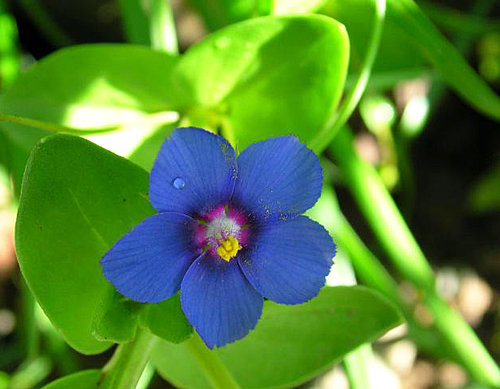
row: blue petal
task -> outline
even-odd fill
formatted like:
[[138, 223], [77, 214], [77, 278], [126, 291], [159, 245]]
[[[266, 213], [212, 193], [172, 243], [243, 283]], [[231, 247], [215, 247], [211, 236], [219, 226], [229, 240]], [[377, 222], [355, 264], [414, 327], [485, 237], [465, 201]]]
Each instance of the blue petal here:
[[228, 201], [233, 191], [236, 177], [236, 170], [235, 153], [230, 144], [221, 137], [198, 128], [191, 127], [175, 129], [163, 144], [150, 174], [150, 184], [149, 197], [154, 208], [159, 211], [175, 211], [191, 215], [195, 213], [204, 213], [219, 205]]
[[322, 180], [322, 168], [316, 155], [296, 138], [292, 136], [281, 136], [252, 144], [240, 154], [237, 160], [238, 166], [238, 177], [235, 187], [233, 198], [235, 205], [244, 209], [259, 222], [269, 222], [284, 218], [296, 216], [313, 206], [321, 194]]
[[174, 213], [163, 213], [149, 217], [120, 239], [104, 256], [101, 261], [104, 275], [109, 282], [113, 284], [120, 293], [133, 300], [141, 302], [160, 302], [172, 296], [179, 288], [183, 277], [189, 267], [199, 254], [194, 243], [193, 219], [182, 214]]
[[181, 303], [186, 316], [209, 348], [220, 347], [246, 336], [255, 326], [262, 313], [263, 299], [248, 282], [240, 269], [236, 260], [226, 261], [206, 255], [199, 258], [191, 265], [182, 282], [181, 289]]
[[335, 245], [327, 231], [319, 224], [304, 216], [300, 216], [289, 221], [263, 225], [252, 239], [252, 245], [249, 250], [238, 258], [239, 263], [245, 275], [255, 289], [265, 297], [278, 303], [293, 304], [302, 303], [316, 296], [325, 283], [325, 278], [329, 273], [335, 251]]

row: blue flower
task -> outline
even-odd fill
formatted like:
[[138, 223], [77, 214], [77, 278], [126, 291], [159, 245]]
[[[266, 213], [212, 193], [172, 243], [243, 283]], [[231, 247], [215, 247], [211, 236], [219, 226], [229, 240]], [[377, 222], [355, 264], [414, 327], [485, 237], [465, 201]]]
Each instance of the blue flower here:
[[302, 303], [315, 297], [323, 286], [335, 253], [335, 244], [322, 226], [301, 214], [314, 205], [322, 191], [322, 169], [315, 154], [293, 136], [281, 136], [252, 144], [237, 157], [231, 145], [221, 137], [197, 128], [181, 128], [175, 130], [163, 144], [150, 175], [150, 202], [159, 213], [146, 219], [119, 240], [104, 256], [101, 262], [105, 276], [121, 294], [135, 301], [154, 303], [166, 300], [180, 289], [182, 307], [186, 316], [208, 347], [222, 346], [243, 337], [254, 328], [261, 316], [264, 298], [286, 304]]

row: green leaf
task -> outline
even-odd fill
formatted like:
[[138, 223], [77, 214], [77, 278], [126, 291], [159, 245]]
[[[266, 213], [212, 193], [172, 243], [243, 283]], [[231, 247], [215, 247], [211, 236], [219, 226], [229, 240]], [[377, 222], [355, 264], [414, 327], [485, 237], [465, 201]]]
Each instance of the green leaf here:
[[319, 10], [329, 0], [274, 0], [274, 4], [273, 6], [275, 15], [292, 14], [297, 14], [301, 13], [314, 12]]
[[283, 27], [261, 46], [259, 55], [245, 72], [245, 79], [239, 83], [227, 100], [229, 121], [241, 149], [252, 143], [269, 137], [293, 133], [304, 142], [310, 141], [316, 132], [323, 128], [325, 124], [336, 108], [344, 86], [349, 54], [349, 41], [343, 25], [324, 16], [304, 16], [284, 17], [278, 20]]
[[111, 287], [103, 276], [99, 262], [103, 254], [123, 235], [154, 212], [147, 198], [148, 178], [146, 172], [130, 162], [84, 139], [67, 135], [56, 135], [43, 139], [35, 148], [29, 160], [24, 178], [16, 227], [16, 245], [19, 263], [23, 274], [30, 288], [48, 317], [72, 347], [85, 354], [99, 353], [109, 347], [109, 343], [96, 340], [92, 334], [93, 317], [101, 298]]
[[169, 125], [160, 127], [148, 137], [144, 139], [142, 143], [136, 147], [134, 151], [127, 158], [147, 171], [151, 170], [155, 160], [160, 150], [161, 146], [165, 140], [170, 134], [173, 129], [178, 126], [178, 122]]
[[95, 389], [98, 383], [101, 376], [100, 370], [84, 370], [58, 379], [42, 387], [42, 389]]
[[[263, 389], [296, 386], [325, 370], [347, 353], [363, 343], [372, 341], [385, 332], [401, 322], [400, 314], [395, 307], [379, 294], [365, 287], [344, 287], [324, 288], [319, 296], [307, 303], [292, 306], [280, 305], [269, 301], [265, 303], [263, 315], [255, 330], [242, 340], [212, 352], [217, 353], [243, 389]], [[206, 389], [211, 388], [188, 351], [186, 344], [175, 345], [162, 341], [153, 352], [153, 361], [161, 375], [175, 386], [192, 389]]]
[[[276, 135], [294, 133], [306, 142], [323, 126], [335, 108], [342, 92], [348, 63], [348, 40], [344, 27], [330, 18], [317, 15], [301, 15], [303, 16], [263, 17], [236, 24], [212, 34], [188, 50], [179, 62], [173, 73], [177, 87], [190, 92], [192, 106], [212, 107], [216, 113], [227, 116], [227, 125], [233, 129], [241, 149], [254, 141]], [[205, 65], [200, 71], [200, 63]]]
[[182, 310], [180, 300], [180, 292], [168, 299], [158, 304], [148, 304], [147, 308], [143, 315], [144, 322], [153, 334], [172, 343], [180, 343], [188, 339], [193, 334], [193, 328], [186, 318]]
[[[125, 128], [124, 132], [117, 135], [111, 134], [93, 135], [93, 141], [98, 142], [101, 137], [104, 144], [123, 155], [127, 154], [165, 118], [166, 112], [178, 109], [180, 100], [174, 93], [170, 85], [170, 72], [178, 58], [162, 52], [154, 51], [145, 47], [121, 44], [94, 44], [68, 47], [46, 57], [17, 79], [0, 97], [0, 112], [81, 129], [93, 129], [111, 127]], [[49, 134], [47, 131], [11, 123], [0, 123], [10, 141], [16, 144], [27, 155], [39, 139]]]
[[92, 325], [92, 333], [97, 340], [104, 341], [112, 341], [118, 343], [128, 342], [134, 339], [137, 329], [138, 319], [140, 311], [144, 308], [144, 304], [132, 301], [121, 295], [113, 288], [109, 288], [109, 292], [104, 294], [97, 306]]

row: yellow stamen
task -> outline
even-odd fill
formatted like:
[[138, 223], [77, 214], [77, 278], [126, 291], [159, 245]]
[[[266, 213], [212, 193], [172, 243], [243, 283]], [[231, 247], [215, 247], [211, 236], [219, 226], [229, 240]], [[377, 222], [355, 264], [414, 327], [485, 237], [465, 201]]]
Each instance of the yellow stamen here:
[[236, 255], [241, 248], [241, 247], [238, 240], [232, 236], [229, 236], [228, 238], [221, 242], [217, 249], [217, 252], [221, 258], [227, 261], [236, 256]]

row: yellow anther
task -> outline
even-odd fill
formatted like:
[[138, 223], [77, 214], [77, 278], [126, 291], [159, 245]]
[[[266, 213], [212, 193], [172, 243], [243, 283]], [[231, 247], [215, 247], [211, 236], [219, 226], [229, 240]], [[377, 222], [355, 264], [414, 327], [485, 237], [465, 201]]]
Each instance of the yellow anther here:
[[221, 244], [224, 248], [226, 251], [231, 251], [232, 247], [233, 246], [231, 241], [229, 240], [231, 239], [228, 239], [224, 241]]
[[217, 252], [221, 258], [227, 261], [236, 256], [236, 255], [241, 248], [241, 247], [238, 240], [232, 236], [229, 236], [229, 237], [220, 243], [217, 249]]

